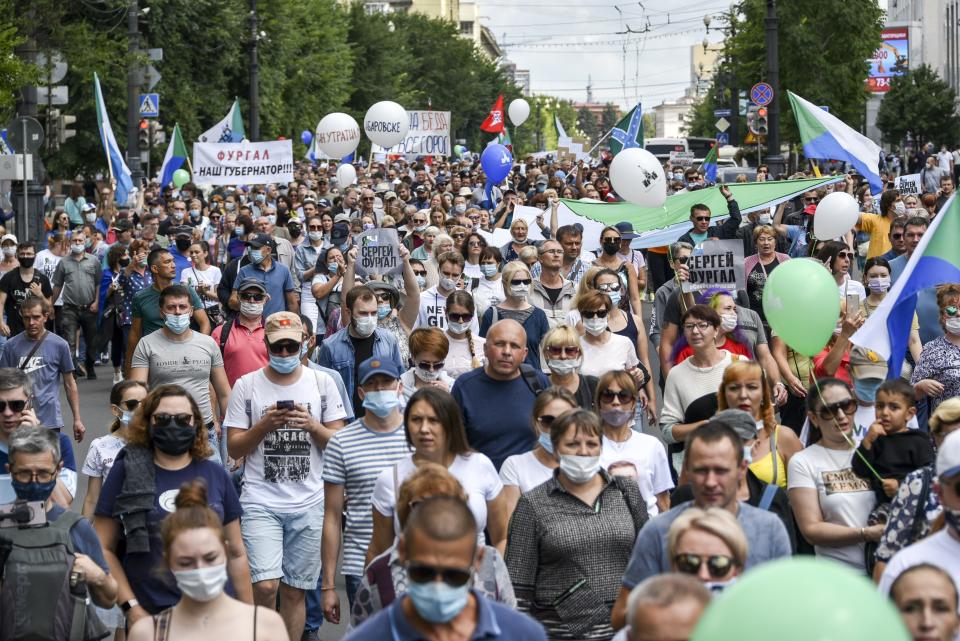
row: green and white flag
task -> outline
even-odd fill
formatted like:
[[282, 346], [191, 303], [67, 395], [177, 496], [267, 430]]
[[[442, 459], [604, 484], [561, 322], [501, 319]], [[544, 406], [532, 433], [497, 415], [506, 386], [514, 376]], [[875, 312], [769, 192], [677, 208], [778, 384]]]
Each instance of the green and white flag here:
[[198, 141], [203, 142], [223, 143], [226, 142], [241, 142], [245, 137], [245, 132], [238, 99], [235, 100], [228, 114], [220, 121], [201, 135]]
[[644, 139], [641, 102], [628, 112], [616, 124], [609, 134], [609, 143], [610, 151], [614, 156], [623, 149], [627, 148], [644, 146]]

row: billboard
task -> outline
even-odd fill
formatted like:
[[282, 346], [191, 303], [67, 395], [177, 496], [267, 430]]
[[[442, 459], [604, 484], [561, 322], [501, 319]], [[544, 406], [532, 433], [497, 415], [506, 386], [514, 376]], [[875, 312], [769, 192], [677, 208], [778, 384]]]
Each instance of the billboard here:
[[881, 30], [881, 44], [876, 50], [873, 57], [869, 60], [869, 70], [866, 82], [868, 91], [875, 93], [884, 93], [889, 91], [892, 78], [903, 74], [909, 70], [909, 36], [908, 27], [891, 27]]

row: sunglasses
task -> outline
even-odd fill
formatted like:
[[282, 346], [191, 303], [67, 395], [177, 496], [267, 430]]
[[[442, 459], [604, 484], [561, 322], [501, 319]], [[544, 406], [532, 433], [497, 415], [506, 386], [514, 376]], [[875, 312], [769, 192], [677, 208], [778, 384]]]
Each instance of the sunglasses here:
[[849, 252], [841, 252], [837, 254], [837, 258], [845, 258], [851, 260], [853, 259], [854, 255], [853, 253]]
[[472, 574], [471, 570], [467, 569], [438, 567], [424, 564], [414, 563], [408, 563], [406, 568], [408, 578], [413, 582], [419, 584], [423, 584], [432, 583], [438, 576], [447, 586], [455, 588], [463, 587], [470, 581]]
[[416, 271], [415, 269], [414, 274], [416, 276], [421, 276], [425, 277], [426, 275], [426, 271]]
[[707, 216], [698, 216], [694, 218], [695, 221], [700, 222], [705, 221], [709, 221], [711, 217]]
[[597, 309], [599, 310], [586, 311], [582, 311], [581, 315], [584, 319], [603, 318], [607, 317], [608, 313], [608, 309]]
[[448, 313], [448, 319], [454, 322], [460, 323], [464, 323], [468, 322], [473, 319], [473, 314], [465, 313]]
[[816, 203], [820, 201], [818, 200], [820, 199], [811, 197], [812, 198], [805, 198], [802, 200], [806, 203]]
[[273, 354], [277, 355], [286, 354], [299, 354], [301, 345], [297, 342], [292, 340], [283, 340], [273, 343], [268, 343], [269, 351]]
[[13, 413], [19, 413], [23, 411], [27, 404], [28, 400], [16, 400], [6, 401], [0, 400], [0, 413], [6, 412], [8, 406]]
[[174, 422], [180, 424], [192, 424], [194, 418], [192, 414], [186, 413], [171, 414], [161, 413], [155, 413], [152, 418], [152, 423], [155, 427], [159, 426], [161, 427], [171, 422]]
[[249, 293], [245, 292], [239, 294], [240, 300], [248, 302], [261, 302], [266, 299], [266, 295], [261, 293]]
[[736, 564], [733, 558], [725, 555], [713, 555], [707, 556], [687, 553], [685, 554], [679, 554], [674, 557], [674, 562], [679, 572], [694, 575], [698, 574], [700, 568], [705, 560], [711, 578], [718, 579], [725, 577]]
[[635, 400], [632, 394], [625, 390], [614, 391], [609, 389], [603, 391], [599, 396], [601, 402], [611, 403], [616, 399], [623, 405], [627, 404]]
[[140, 400], [134, 399], [128, 399], [130, 400], [122, 401], [116, 405], [131, 412], [136, 409], [140, 405]]
[[443, 369], [445, 363], [444, 361], [432, 362], [423, 362], [417, 362], [417, 367], [422, 370], [427, 371], [439, 371]]
[[468, 247], [471, 248], [482, 248], [486, 246], [483, 243], [474, 241], [470, 241], [472, 242], [468, 242]]
[[537, 422], [541, 424], [544, 428], [549, 428], [556, 419], [558, 417], [551, 415], [542, 415], [537, 418]]
[[818, 409], [816, 413], [818, 417], [824, 420], [828, 420], [837, 415], [838, 409], [848, 416], [852, 416], [856, 413], [857, 405], [856, 400], [852, 398], [848, 398], [831, 404], [826, 405]]
[[677, 257], [674, 259], [676, 263], [680, 264], [685, 265], [689, 262], [689, 256], [683, 256], [681, 257]]
[[513, 279], [510, 284], [513, 285], [529, 285], [533, 282], [532, 281], [531, 279]]
[[565, 356], [575, 358], [580, 355], [580, 348], [575, 346], [548, 346], [545, 350], [548, 356], [558, 357], [559, 356]]
[[605, 292], [617, 292], [621, 290], [621, 285], [618, 283], [614, 283], [610, 284], [605, 284], [597, 285], [596, 288], [598, 291]]

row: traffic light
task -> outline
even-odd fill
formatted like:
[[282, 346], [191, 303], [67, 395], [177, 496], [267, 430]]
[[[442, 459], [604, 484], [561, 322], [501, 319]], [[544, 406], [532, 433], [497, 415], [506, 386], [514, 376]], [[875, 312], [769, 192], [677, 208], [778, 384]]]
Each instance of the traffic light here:
[[56, 125], [57, 139], [59, 144], [63, 144], [69, 139], [77, 135], [76, 129], [69, 128], [69, 126], [75, 124], [77, 120], [76, 115], [60, 114]]
[[150, 142], [149, 123], [147, 119], [142, 119], [139, 124], [138, 141], [138, 147], [142, 150], [148, 150], [150, 147]]
[[47, 113], [47, 131], [45, 137], [46, 146], [49, 151], [56, 151], [59, 147], [59, 143], [60, 135], [59, 131], [60, 121], [60, 112], [58, 109], [50, 108]]
[[754, 105], [748, 106], [746, 115], [748, 128], [750, 132], [756, 135], [759, 135], [758, 124], [758, 108]]
[[153, 146], [160, 146], [166, 143], [166, 136], [163, 125], [152, 119], [149, 124], [150, 136]]
[[768, 134], [768, 110], [766, 106], [762, 106], [757, 109], [756, 128], [756, 132], [758, 135], [765, 136]]

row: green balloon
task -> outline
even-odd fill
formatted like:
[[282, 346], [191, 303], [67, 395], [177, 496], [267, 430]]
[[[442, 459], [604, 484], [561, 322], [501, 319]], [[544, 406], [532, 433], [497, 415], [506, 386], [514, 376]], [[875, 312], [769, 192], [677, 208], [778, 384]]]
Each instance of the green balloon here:
[[183, 169], [177, 169], [173, 174], [173, 182], [175, 187], [179, 189], [190, 180], [190, 176], [189, 172]]
[[911, 637], [894, 606], [865, 576], [836, 562], [810, 557], [799, 557], [767, 563], [751, 570], [712, 601], [694, 631], [691, 641], [898, 641], [911, 641]]
[[820, 261], [806, 258], [788, 260], [779, 265], [767, 278], [762, 297], [763, 307], [767, 321], [779, 337], [796, 352], [809, 356], [817, 355], [827, 343], [832, 335], [840, 314], [840, 304], [838, 288], [833, 277]]

